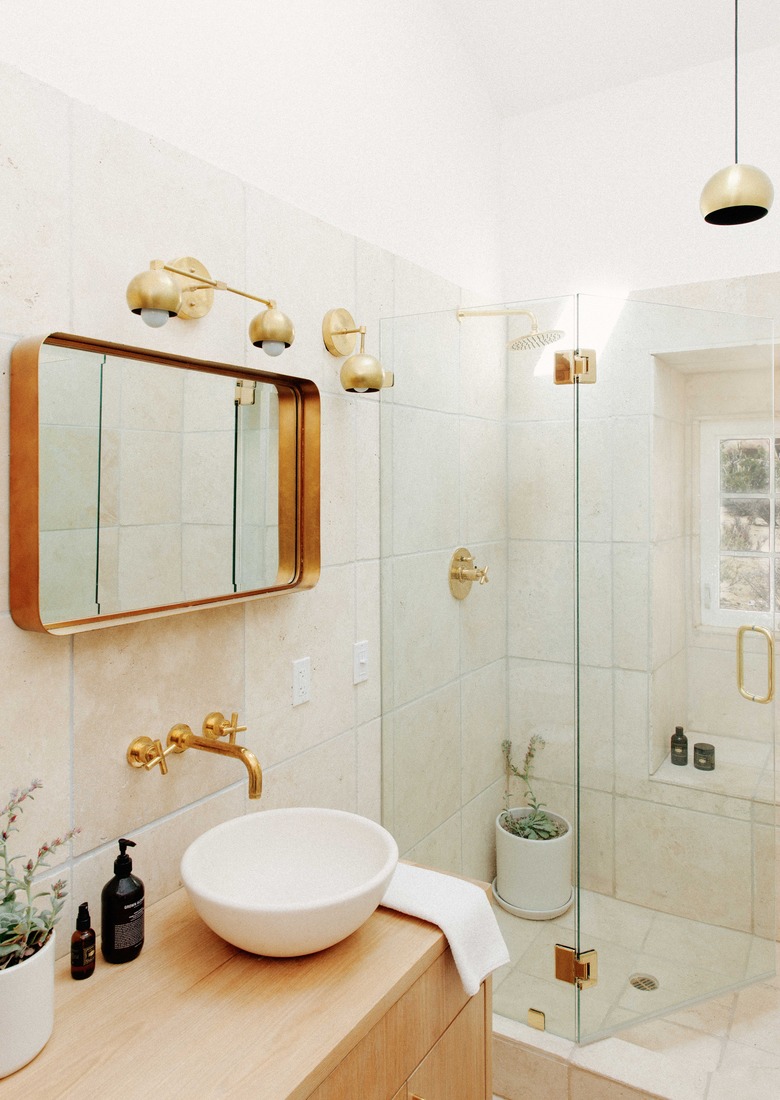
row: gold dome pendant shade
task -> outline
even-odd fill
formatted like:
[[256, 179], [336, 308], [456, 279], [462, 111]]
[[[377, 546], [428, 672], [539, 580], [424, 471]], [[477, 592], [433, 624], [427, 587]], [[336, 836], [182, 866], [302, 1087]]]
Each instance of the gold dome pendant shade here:
[[758, 220], [767, 214], [773, 202], [774, 190], [769, 176], [760, 168], [739, 162], [738, 153], [738, 0], [734, 2], [734, 163], [716, 172], [705, 185], [700, 198], [700, 212], [709, 224], [724, 225], [743, 224]]
[[724, 168], [713, 175], [702, 191], [699, 208], [705, 220], [711, 224], [726, 225], [741, 224], [758, 220], [767, 214], [773, 202], [774, 190], [769, 176], [760, 168], [747, 164], [735, 163]]

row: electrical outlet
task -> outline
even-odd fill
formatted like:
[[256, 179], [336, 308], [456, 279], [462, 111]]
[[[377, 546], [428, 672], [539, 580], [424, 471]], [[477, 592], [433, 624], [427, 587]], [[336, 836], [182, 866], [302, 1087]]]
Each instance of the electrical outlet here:
[[357, 684], [368, 680], [369, 671], [368, 654], [368, 641], [354, 642], [353, 649], [353, 683]]
[[297, 706], [310, 700], [311, 692], [311, 661], [309, 656], [292, 661], [292, 705]]

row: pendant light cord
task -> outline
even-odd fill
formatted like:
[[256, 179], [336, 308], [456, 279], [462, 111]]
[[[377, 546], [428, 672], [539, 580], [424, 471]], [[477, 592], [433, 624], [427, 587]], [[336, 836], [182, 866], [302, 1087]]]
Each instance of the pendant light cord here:
[[739, 117], [737, 87], [737, 79], [739, 71], [739, 61], [738, 63], [739, 52], [738, 48], [739, 44], [738, 24], [739, 22], [739, 0], [734, 0], [734, 163], [739, 165], [739, 156], [737, 138], [739, 126]]

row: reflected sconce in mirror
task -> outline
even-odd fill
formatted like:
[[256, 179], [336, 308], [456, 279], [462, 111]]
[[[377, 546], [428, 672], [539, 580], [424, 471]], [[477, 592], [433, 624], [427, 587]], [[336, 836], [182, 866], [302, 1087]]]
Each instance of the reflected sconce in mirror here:
[[10, 551], [10, 602], [13, 621], [23, 629], [64, 634], [235, 602], [316, 585], [320, 569], [320, 401], [318, 387], [308, 379], [56, 333], [18, 341], [11, 356]]
[[[374, 392], [394, 385], [394, 373], [384, 370], [379, 360], [365, 352], [366, 325], [357, 326], [349, 311], [343, 308], [329, 310], [323, 319], [322, 330], [324, 345], [332, 356], [339, 358], [347, 357], [342, 365], [340, 373], [341, 384], [346, 391], [359, 393]], [[353, 354], [358, 333], [360, 337], [360, 348], [358, 353]]]
[[128, 307], [152, 328], [162, 327], [173, 316], [186, 320], [200, 318], [208, 314], [213, 304], [214, 290], [224, 290], [263, 304], [267, 307], [253, 318], [249, 326], [249, 336], [253, 345], [262, 348], [269, 356], [277, 356], [292, 344], [294, 339], [294, 328], [290, 319], [276, 307], [275, 301], [253, 295], [213, 279], [203, 264], [193, 257], [184, 257], [167, 264], [157, 260], [152, 261], [149, 269], [138, 274], [129, 283], [126, 294]]

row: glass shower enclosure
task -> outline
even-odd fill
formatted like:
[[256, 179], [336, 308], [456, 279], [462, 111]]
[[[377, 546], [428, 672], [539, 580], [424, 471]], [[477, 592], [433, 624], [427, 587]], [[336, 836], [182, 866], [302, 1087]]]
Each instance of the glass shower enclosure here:
[[[495, 820], [505, 801], [503, 741], [509, 738], [519, 759], [535, 734], [545, 741], [534, 762], [535, 793], [571, 823], [574, 837], [571, 905], [554, 918], [534, 919], [494, 906], [513, 961], [494, 977], [494, 1010], [582, 1043], [763, 977], [774, 970], [775, 839], [773, 645], [780, 581], [775, 552], [780, 484], [774, 418], [773, 326], [767, 319], [580, 295], [389, 319], [381, 324], [381, 356], [397, 384], [382, 396], [383, 815], [407, 858], [490, 882], [495, 878]], [[488, 579], [455, 600], [449, 584], [452, 555], [464, 547]], [[673, 756], [671, 738], [681, 726], [687, 749]], [[552, 341], [521, 339], [535, 328]]]

